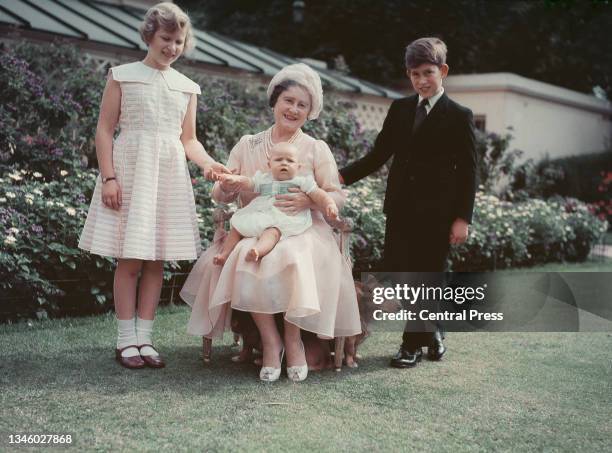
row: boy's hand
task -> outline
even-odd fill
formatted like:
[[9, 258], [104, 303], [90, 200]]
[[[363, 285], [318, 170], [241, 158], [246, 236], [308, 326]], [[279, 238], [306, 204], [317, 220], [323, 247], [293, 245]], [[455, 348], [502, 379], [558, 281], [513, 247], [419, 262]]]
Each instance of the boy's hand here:
[[453, 223], [450, 230], [449, 241], [450, 245], [458, 245], [464, 243], [467, 239], [469, 231], [468, 230], [468, 224], [465, 220], [461, 218], [457, 218]]
[[327, 205], [325, 209], [325, 216], [333, 220], [337, 220], [339, 214], [338, 209], [335, 203], [330, 203], [332, 204]]
[[217, 181], [220, 174], [231, 174], [231, 171], [221, 164], [216, 162], [204, 166], [203, 171], [204, 177], [210, 181]]

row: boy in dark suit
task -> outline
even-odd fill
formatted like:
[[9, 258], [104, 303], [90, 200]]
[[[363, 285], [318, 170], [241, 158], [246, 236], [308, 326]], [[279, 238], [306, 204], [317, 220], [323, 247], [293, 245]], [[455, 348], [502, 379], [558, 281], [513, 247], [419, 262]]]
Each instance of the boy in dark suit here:
[[[347, 186], [376, 171], [393, 156], [393, 160], [388, 177], [384, 208], [386, 224], [383, 271], [444, 273], [450, 244], [460, 244], [468, 238], [468, 226], [471, 221], [476, 187], [476, 154], [472, 112], [448, 98], [442, 85], [449, 69], [446, 60], [447, 47], [439, 38], [419, 38], [407, 46], [405, 57], [407, 73], [416, 94], [393, 102], [372, 150], [363, 158], [340, 170], [341, 179]], [[430, 360], [439, 360], [446, 350], [439, 329], [432, 332], [409, 331], [407, 326], [399, 352], [391, 361], [391, 367], [408, 368], [416, 365], [422, 356], [422, 347], [427, 346]]]

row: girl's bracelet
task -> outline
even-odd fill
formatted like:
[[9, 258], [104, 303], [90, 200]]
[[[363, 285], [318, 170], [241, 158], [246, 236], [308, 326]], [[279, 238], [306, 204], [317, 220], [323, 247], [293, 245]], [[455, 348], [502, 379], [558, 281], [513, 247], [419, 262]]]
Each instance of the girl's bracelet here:
[[103, 176], [102, 181], [103, 184], [107, 182], [112, 180], [116, 180], [116, 177], [114, 176], [110, 177], [108, 177], [104, 178]]

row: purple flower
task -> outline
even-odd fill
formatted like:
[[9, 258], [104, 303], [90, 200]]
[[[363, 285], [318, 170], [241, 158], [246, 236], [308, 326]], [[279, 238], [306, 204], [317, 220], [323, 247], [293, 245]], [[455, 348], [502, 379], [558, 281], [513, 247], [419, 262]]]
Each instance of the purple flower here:
[[38, 234], [40, 234], [44, 231], [43, 230], [42, 226], [38, 225], [33, 225], [31, 228], [32, 231]]

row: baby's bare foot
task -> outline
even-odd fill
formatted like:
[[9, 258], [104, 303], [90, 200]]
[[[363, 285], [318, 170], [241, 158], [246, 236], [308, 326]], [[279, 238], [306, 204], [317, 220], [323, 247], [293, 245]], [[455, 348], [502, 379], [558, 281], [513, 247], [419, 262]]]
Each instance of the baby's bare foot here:
[[256, 248], [251, 248], [247, 253], [245, 259], [247, 261], [258, 261], [259, 257], [259, 253]]
[[218, 265], [224, 265], [225, 261], [227, 260], [227, 256], [226, 256], [222, 254], [217, 254], [219, 255], [215, 255], [213, 259], [213, 264]]

